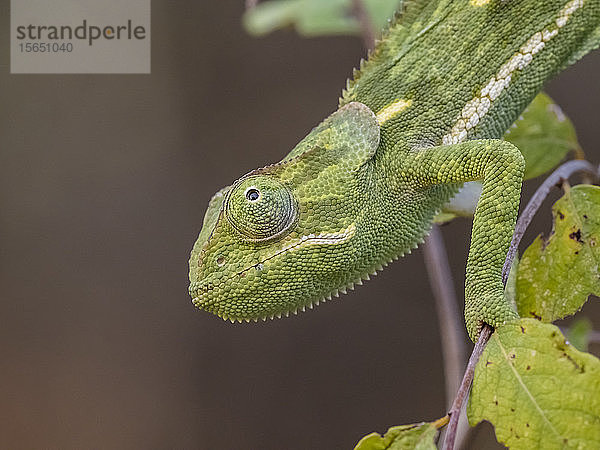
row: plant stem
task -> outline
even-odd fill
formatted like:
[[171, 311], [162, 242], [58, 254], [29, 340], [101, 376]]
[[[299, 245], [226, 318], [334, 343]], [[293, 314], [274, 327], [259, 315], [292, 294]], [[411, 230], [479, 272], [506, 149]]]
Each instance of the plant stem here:
[[[425, 263], [434, 296], [439, 328], [444, 371], [446, 402], [448, 409], [452, 404], [454, 394], [458, 391], [466, 358], [465, 334], [456, 296], [448, 258], [440, 228], [434, 224], [429, 235], [426, 239], [423, 247]], [[469, 430], [467, 421], [459, 421], [459, 428], [457, 434], [458, 447], [466, 437]], [[442, 439], [445, 432], [444, 430], [440, 439]]]
[[475, 367], [492, 334], [493, 330], [489, 325], [485, 324], [482, 328], [477, 342], [469, 359], [462, 381], [452, 406], [449, 412], [450, 420], [446, 431], [446, 435], [443, 448], [446, 450], [453, 450], [456, 437], [458, 424], [461, 410], [464, 402], [468, 394], [473, 379]]
[[445, 385], [448, 407], [452, 404], [453, 396], [458, 390], [465, 361], [466, 361], [465, 336], [459, 311], [446, 251], [440, 230], [437, 225], [433, 225], [432, 229], [423, 246], [425, 262], [434, 296], [440, 332], [445, 379]]
[[565, 163], [560, 166], [547, 178], [543, 182], [531, 198], [518, 219], [505, 263], [503, 269], [502, 277], [504, 284], [506, 284], [512, 263], [517, 252], [519, 244], [533, 217], [554, 186], [558, 185], [564, 180], [566, 180], [576, 172], [583, 172], [591, 174], [596, 178], [598, 177], [598, 168], [586, 161], [582, 160], [573, 160]]

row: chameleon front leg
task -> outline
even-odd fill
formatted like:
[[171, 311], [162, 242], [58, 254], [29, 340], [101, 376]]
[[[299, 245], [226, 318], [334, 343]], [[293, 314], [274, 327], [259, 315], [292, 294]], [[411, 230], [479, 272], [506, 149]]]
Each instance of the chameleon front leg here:
[[411, 151], [410, 155], [403, 164], [403, 175], [418, 185], [422, 186], [473, 181], [483, 181], [483, 190], [475, 211], [466, 272], [465, 299], [465, 321], [470, 338], [475, 341], [484, 322], [495, 327], [519, 316], [504, 296], [504, 287], [502, 281], [502, 269], [514, 230], [515, 223], [517, 219], [521, 187], [525, 163], [520, 151], [511, 143], [501, 140], [476, 140], [461, 143]]

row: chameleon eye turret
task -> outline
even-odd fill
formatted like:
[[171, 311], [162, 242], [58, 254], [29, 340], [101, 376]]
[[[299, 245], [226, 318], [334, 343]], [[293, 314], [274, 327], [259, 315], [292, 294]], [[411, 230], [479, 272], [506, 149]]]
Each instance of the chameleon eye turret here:
[[287, 234], [297, 218], [297, 206], [291, 191], [279, 181], [268, 176], [249, 176], [238, 181], [231, 189], [225, 201], [225, 216], [234, 229], [239, 233], [242, 239], [255, 242], [276, 239]]

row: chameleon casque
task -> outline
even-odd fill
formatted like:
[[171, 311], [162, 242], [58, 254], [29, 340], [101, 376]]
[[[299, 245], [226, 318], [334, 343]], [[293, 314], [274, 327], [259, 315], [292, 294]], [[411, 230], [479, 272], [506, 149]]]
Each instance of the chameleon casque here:
[[465, 316], [469, 336], [475, 340], [483, 323], [496, 326], [519, 316], [505, 298], [501, 272], [517, 218], [524, 163], [520, 151], [501, 137], [550, 78], [600, 44], [600, 0], [416, 0], [407, 2], [342, 93], [338, 109], [307, 135], [282, 161], [250, 172], [215, 194], [208, 207], [201, 231], [190, 256], [190, 294], [196, 306], [232, 321], [267, 319], [297, 312], [350, 288], [422, 242], [436, 216], [465, 182], [481, 181], [483, 189], [475, 211], [466, 273]]

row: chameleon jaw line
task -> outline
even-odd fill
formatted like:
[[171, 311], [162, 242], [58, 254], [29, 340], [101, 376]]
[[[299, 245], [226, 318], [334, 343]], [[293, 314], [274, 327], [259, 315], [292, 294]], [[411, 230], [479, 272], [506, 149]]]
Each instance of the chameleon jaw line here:
[[[210, 300], [202, 297], [214, 289], [229, 281], [236, 276], [243, 276], [247, 271], [258, 268], [268, 261], [295, 249], [310, 245], [336, 245], [348, 241], [355, 233], [356, 227], [353, 222], [351, 225], [337, 233], [329, 233], [311, 234], [303, 236], [272, 255], [258, 263], [244, 269], [229, 277], [217, 286], [209, 282], [205, 286], [197, 282], [192, 284], [190, 291], [197, 295], [191, 301], [197, 306], [206, 304]], [[197, 293], [202, 289], [203, 293]]]

